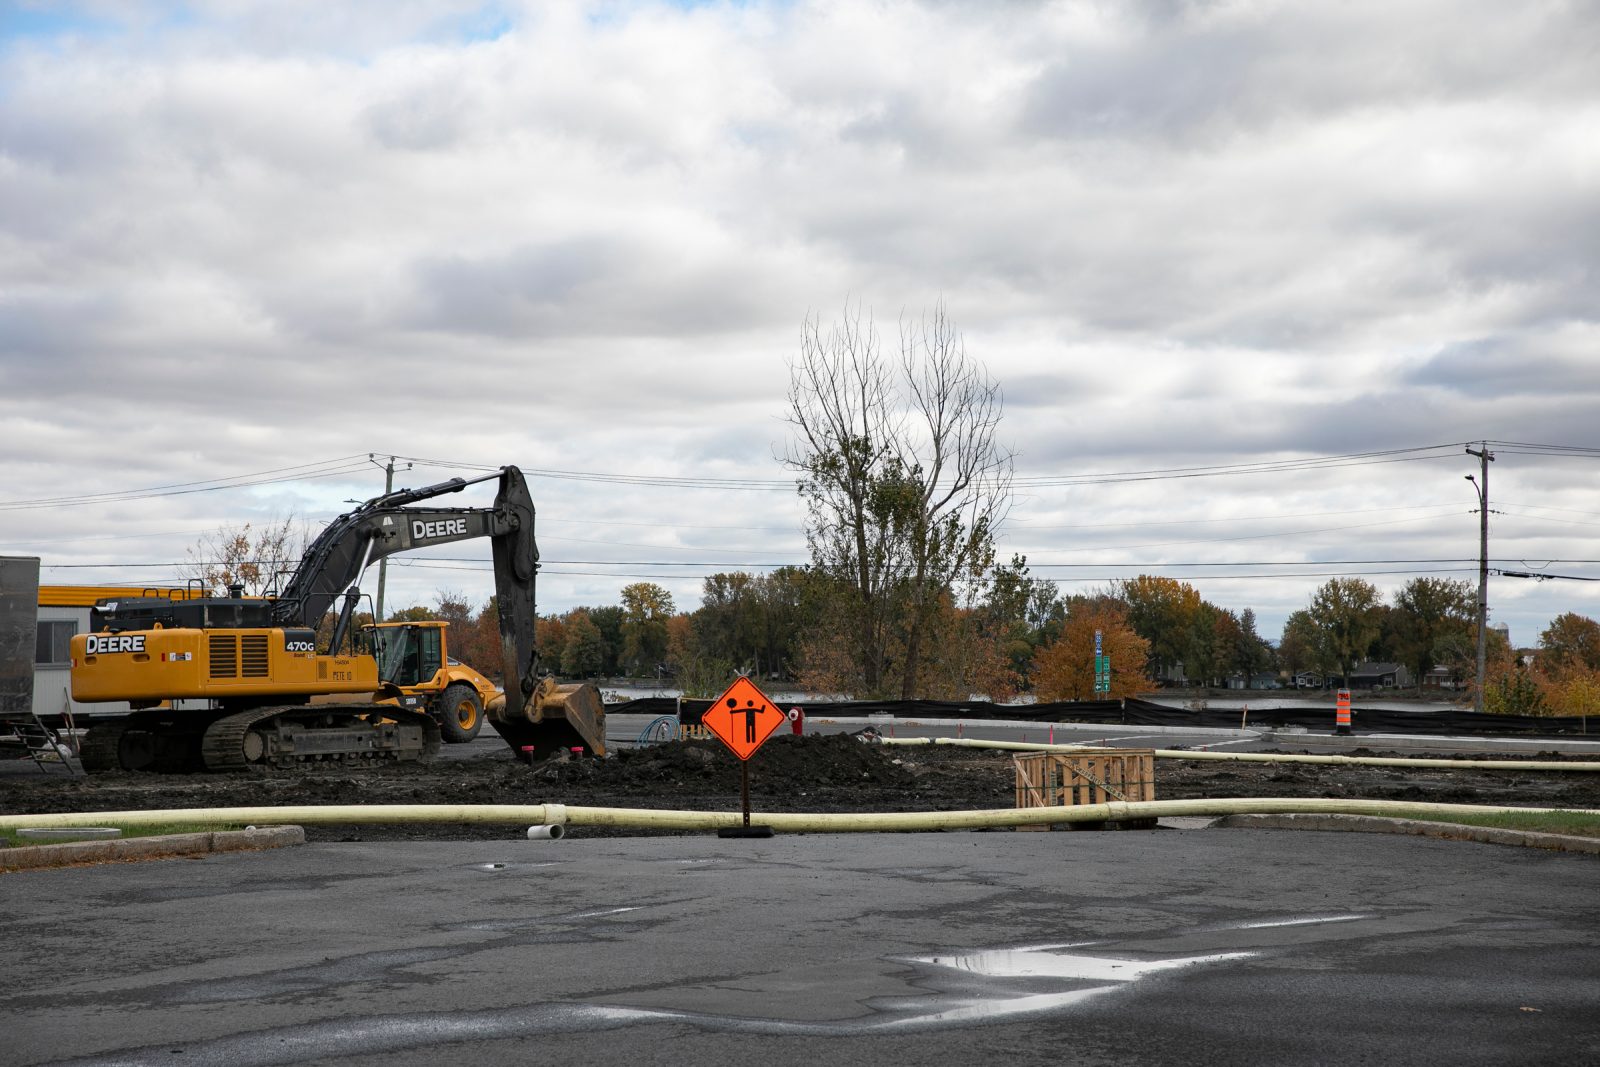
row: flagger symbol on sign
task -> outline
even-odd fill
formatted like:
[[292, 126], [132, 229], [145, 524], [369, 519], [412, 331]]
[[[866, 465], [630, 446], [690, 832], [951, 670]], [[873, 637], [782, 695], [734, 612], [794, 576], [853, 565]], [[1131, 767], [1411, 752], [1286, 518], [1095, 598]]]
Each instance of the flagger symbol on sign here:
[[753, 745], [757, 740], [756, 724], [758, 717], [765, 708], [758, 708], [753, 700], [746, 700], [746, 709], [737, 709], [737, 699], [730, 698], [726, 701], [730, 709], [730, 715], [737, 716], [744, 715], [745, 723], [745, 742]]

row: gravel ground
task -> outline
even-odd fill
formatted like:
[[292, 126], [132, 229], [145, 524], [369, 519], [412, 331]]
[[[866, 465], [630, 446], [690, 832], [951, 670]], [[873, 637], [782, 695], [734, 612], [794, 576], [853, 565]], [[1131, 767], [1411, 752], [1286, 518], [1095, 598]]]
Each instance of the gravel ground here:
[[[106, 774], [68, 779], [61, 775], [21, 775], [0, 777], [0, 811], [19, 814], [166, 808], [339, 804], [562, 804], [587, 806], [738, 810], [740, 798], [739, 762], [717, 742], [674, 742], [620, 752], [610, 758], [526, 766], [503, 754], [359, 772], [215, 775]], [[1015, 776], [1009, 753], [950, 747], [890, 747], [862, 743], [849, 735], [784, 736], [772, 739], [751, 761], [752, 808], [758, 812], [855, 812], [1012, 807]], [[1244, 797], [1331, 797], [1600, 809], [1600, 775], [1585, 773], [1367, 767], [1159, 760], [1156, 767], [1157, 799]], [[307, 827], [309, 841], [502, 839], [521, 836], [520, 827], [441, 825]], [[583, 828], [583, 835], [645, 835], [648, 831]], [[1531, 758], [1561, 760], [1562, 756], [1543, 754]]]

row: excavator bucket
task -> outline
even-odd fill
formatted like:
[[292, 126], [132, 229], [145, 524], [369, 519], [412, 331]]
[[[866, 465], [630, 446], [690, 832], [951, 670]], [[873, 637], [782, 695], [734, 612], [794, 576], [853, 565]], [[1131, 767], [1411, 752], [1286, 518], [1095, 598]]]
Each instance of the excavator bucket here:
[[559, 685], [553, 678], [545, 677], [523, 707], [518, 709], [508, 702], [503, 694], [492, 699], [485, 710], [490, 724], [519, 757], [530, 762], [549, 758], [559, 751], [581, 749], [583, 753], [598, 756], [606, 755], [604, 705], [599, 689], [590, 683]]

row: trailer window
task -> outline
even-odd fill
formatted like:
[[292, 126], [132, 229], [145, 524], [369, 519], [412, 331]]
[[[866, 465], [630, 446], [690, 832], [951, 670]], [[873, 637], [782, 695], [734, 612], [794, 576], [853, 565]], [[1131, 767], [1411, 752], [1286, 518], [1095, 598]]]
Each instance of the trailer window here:
[[37, 633], [35, 665], [47, 667], [64, 667], [70, 665], [70, 640], [78, 631], [78, 622], [74, 620], [40, 620], [37, 624]]

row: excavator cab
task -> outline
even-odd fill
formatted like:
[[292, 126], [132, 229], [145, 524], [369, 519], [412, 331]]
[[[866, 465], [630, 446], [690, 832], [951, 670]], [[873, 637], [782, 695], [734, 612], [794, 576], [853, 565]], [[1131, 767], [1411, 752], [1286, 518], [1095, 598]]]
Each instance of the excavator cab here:
[[373, 654], [378, 662], [380, 680], [404, 688], [416, 687], [432, 681], [444, 663], [444, 624], [436, 622], [384, 624], [370, 628]]

